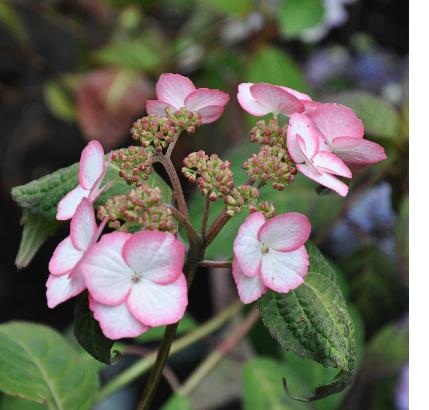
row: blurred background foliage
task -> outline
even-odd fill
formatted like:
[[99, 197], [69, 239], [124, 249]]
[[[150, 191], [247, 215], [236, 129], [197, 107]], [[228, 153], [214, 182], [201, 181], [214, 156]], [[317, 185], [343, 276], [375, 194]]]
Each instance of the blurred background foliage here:
[[[262, 197], [278, 204], [278, 213], [291, 210], [305, 213], [312, 220], [312, 239], [334, 263], [356, 325], [359, 355], [359, 369], [354, 384], [345, 392], [314, 403], [300, 403], [287, 399], [279, 380], [286, 375], [291, 390], [301, 396], [334, 376], [331, 370], [281, 351], [261, 324], [253, 329], [250, 339], [229, 356], [191, 396], [192, 408], [199, 409], [378, 409], [408, 409], [408, 2], [400, 0], [9, 0], [0, 0], [0, 41], [1, 197], [4, 219], [0, 236], [2, 247], [0, 291], [1, 320], [25, 319], [49, 324], [65, 332], [72, 322], [72, 302], [49, 312], [44, 297], [47, 264], [55, 243], [67, 234], [64, 228], [50, 239], [28, 268], [17, 271], [13, 264], [20, 237], [19, 212], [8, 195], [11, 188], [75, 162], [87, 140], [97, 137], [107, 149], [130, 145], [129, 130], [134, 120], [144, 115], [145, 100], [154, 97], [154, 84], [162, 72], [179, 72], [192, 78], [197, 86], [225, 89], [233, 97], [220, 121], [199, 129], [195, 136], [182, 136], [172, 158], [180, 169], [182, 157], [199, 148], [232, 160], [235, 178], [240, 184], [247, 179], [240, 165], [256, 149], [247, 140], [246, 133], [257, 120], [241, 111], [235, 99], [237, 83], [262, 81], [285, 85], [313, 95], [314, 99], [339, 102], [352, 107], [365, 123], [367, 137], [385, 146], [389, 159], [373, 167], [353, 170], [354, 176], [349, 196], [344, 200], [333, 193], [319, 192], [313, 182], [299, 176], [291, 188], [281, 193], [264, 187]], [[236, 296], [229, 273], [200, 271], [190, 295], [190, 314], [180, 331], [187, 332], [228, 304]], [[245, 215], [236, 216], [207, 251], [208, 258], [230, 257], [233, 238]], [[170, 363], [180, 379], [188, 375], [211, 345], [210, 341], [179, 354]], [[96, 407], [100, 410], [132, 408], [139, 391], [134, 384]], [[186, 185], [193, 218], [198, 225], [204, 205], [201, 198]], [[155, 331], [138, 341], [152, 349], [161, 335]], [[102, 371], [106, 380], [133, 359], [126, 357], [118, 367]], [[163, 382], [157, 407], [170, 392], [168, 384]], [[0, 408], [11, 409], [10, 398], [2, 398]], [[180, 396], [168, 408], [181, 408]]]

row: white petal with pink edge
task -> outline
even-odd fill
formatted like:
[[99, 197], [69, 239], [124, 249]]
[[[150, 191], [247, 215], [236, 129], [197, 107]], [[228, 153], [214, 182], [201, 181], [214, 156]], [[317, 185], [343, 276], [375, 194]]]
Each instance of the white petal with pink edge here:
[[81, 293], [85, 288], [85, 284], [82, 275], [78, 272], [71, 275], [65, 275], [59, 276], [49, 275], [46, 285], [47, 289], [46, 293], [47, 299], [47, 303], [49, 308], [53, 308], [67, 300]]
[[203, 108], [211, 106], [225, 106], [228, 102], [230, 98], [228, 94], [222, 91], [215, 89], [199, 88], [187, 96], [185, 100], [185, 105], [189, 110], [197, 112]]
[[91, 140], [83, 150], [81, 156], [79, 167], [79, 181], [81, 186], [85, 189], [91, 189], [97, 180], [103, 172], [105, 167], [104, 152], [102, 145], [96, 140]]
[[145, 230], [134, 234], [125, 244], [123, 250], [123, 256], [129, 267], [135, 272], [141, 274], [143, 279], [148, 279], [158, 284], [165, 284], [173, 281], [181, 274], [184, 260], [185, 250], [183, 243], [176, 239], [171, 233], [156, 231]]
[[312, 101], [312, 98], [308, 95], [299, 91], [293, 89], [285, 86], [277, 86], [279, 87], [285, 91], [291, 94], [298, 99], [303, 102], [306, 101]]
[[339, 104], [328, 103], [326, 104], [322, 104], [314, 111], [308, 114], [329, 144], [337, 137], [342, 137], [363, 138], [364, 132], [364, 126], [362, 122], [350, 108]]
[[303, 164], [297, 164], [297, 169], [306, 176], [322, 185], [327, 187], [333, 190], [343, 197], [347, 195], [349, 189], [347, 185], [339, 179], [331, 174], [323, 172], [315, 172], [312, 168], [307, 165]]
[[99, 242], [93, 245], [87, 252], [84, 259], [80, 265], [85, 281], [87, 287], [92, 297], [100, 303], [108, 305], [116, 305], [124, 301], [128, 295], [133, 284], [133, 278], [134, 272], [127, 264], [123, 258], [123, 248], [126, 242], [133, 234], [118, 232], [113, 232], [102, 236]]
[[186, 97], [196, 89], [194, 85], [190, 79], [186, 77], [179, 74], [167, 73], [161, 75], [156, 85], [156, 91], [157, 99], [172, 106], [177, 110], [185, 106], [185, 101]]
[[293, 251], [301, 247], [308, 240], [311, 230], [311, 226], [307, 217], [299, 213], [292, 212], [282, 214], [270, 219], [263, 225], [259, 231], [258, 236], [259, 241], [263, 242], [268, 248], [280, 251]]
[[265, 83], [258, 83], [250, 86], [250, 93], [260, 105], [270, 111], [267, 112], [281, 113], [287, 116], [304, 111], [304, 106], [300, 100], [280, 87]]
[[345, 162], [350, 164], [361, 165], [373, 164], [386, 159], [387, 158], [384, 149], [381, 145], [365, 139], [359, 139], [347, 137], [337, 137], [332, 142], [332, 150]]
[[70, 237], [74, 247], [82, 251], [85, 251], [93, 241], [97, 228], [94, 211], [92, 204], [87, 198], [83, 198], [76, 211], [71, 221], [70, 230]]
[[241, 302], [245, 304], [248, 304], [253, 302], [262, 296], [267, 290], [267, 288], [262, 281], [259, 275], [251, 277], [244, 275], [235, 257], [232, 264], [232, 272], [233, 276]]
[[174, 110], [172, 111], [176, 111], [176, 108], [175, 108], [169, 104], [162, 101], [156, 100], [146, 100], [146, 108], [147, 114], [151, 115], [155, 115], [162, 118], [166, 117], [166, 113], [165, 108], [170, 108]]
[[111, 306], [100, 304], [90, 297], [89, 300], [89, 306], [95, 318], [99, 323], [103, 334], [110, 339], [114, 340], [124, 338], [137, 337], [151, 328], [144, 325], [136, 319], [134, 317], [129, 311], [125, 302], [115, 306]]
[[87, 198], [90, 194], [90, 190], [85, 189], [79, 185], [78, 185], [63, 198], [58, 204], [56, 218], [58, 220], [68, 220], [72, 218], [78, 206], [83, 198]]
[[198, 110], [198, 114], [200, 114], [202, 124], [207, 124], [212, 123], [221, 117], [224, 111], [224, 106], [208, 106]]
[[237, 235], [234, 241], [233, 247], [234, 255], [246, 276], [254, 276], [259, 273], [262, 256], [261, 244], [258, 238], [258, 234], [259, 230], [265, 222], [265, 218], [262, 212], [256, 212], [249, 215], [240, 227]]
[[319, 151], [313, 158], [313, 165], [320, 171], [345, 177], [350, 178], [352, 177], [352, 173], [345, 163], [336, 155], [331, 152], [327, 151]]
[[[307, 158], [310, 159], [315, 155], [319, 148], [320, 140], [320, 135], [309, 118], [304, 114], [297, 113], [290, 116], [287, 132], [287, 149], [293, 160], [297, 163], [305, 162]], [[304, 143], [304, 147], [301, 147], [298, 142], [298, 137], [300, 137]], [[304, 153], [302, 148], [304, 148]]]
[[257, 102], [253, 96], [250, 91], [250, 87], [254, 85], [253, 83], [241, 83], [238, 87], [237, 99], [242, 108], [246, 111], [252, 115], [257, 116], [263, 116], [271, 112], [267, 108], [262, 106]]
[[176, 323], [183, 317], [188, 302], [187, 293], [187, 285], [185, 277], [182, 273], [175, 281], [165, 285], [160, 285], [146, 279], [142, 279], [138, 282], [134, 284], [130, 294], [127, 300], [127, 305], [133, 316], [143, 323], [149, 326], [157, 326]]
[[75, 248], [69, 235], [64, 240], [59, 243], [54, 252], [49, 262], [49, 271], [52, 275], [59, 276], [69, 272], [74, 268], [83, 256], [83, 252]]
[[308, 271], [308, 255], [304, 245], [300, 248], [291, 252], [281, 252], [270, 249], [263, 257], [261, 268], [261, 278], [264, 284], [271, 289], [278, 292], [285, 293], [296, 288], [302, 284]]

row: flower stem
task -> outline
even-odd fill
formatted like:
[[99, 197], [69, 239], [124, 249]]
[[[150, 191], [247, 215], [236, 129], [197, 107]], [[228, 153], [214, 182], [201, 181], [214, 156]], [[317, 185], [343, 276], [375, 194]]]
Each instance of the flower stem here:
[[203, 260], [198, 263], [199, 268], [200, 267], [213, 268], [231, 268], [232, 264], [232, 262], [230, 261], [225, 261], [207, 260]]
[[167, 149], [165, 156], [168, 158], [170, 158], [175, 146], [177, 142], [181, 132], [178, 132], [174, 137], [174, 138], [173, 142], [170, 143]]
[[[237, 300], [227, 308], [211, 319], [203, 324], [196, 330], [183, 336], [175, 341], [171, 346], [170, 355], [175, 354], [209, 335], [211, 333], [220, 327], [240, 311], [243, 305]], [[98, 397], [98, 402], [109, 396], [122, 387], [126, 385], [148, 371], [155, 362], [156, 358], [156, 351], [138, 361], [103, 387], [100, 391]]]
[[208, 220], [209, 215], [210, 211], [211, 202], [207, 195], [206, 200], [205, 207], [202, 220], [201, 227], [201, 234], [204, 239], [206, 232]]
[[166, 207], [170, 209], [173, 215], [176, 219], [176, 220], [182, 224], [187, 234], [189, 240], [191, 244], [194, 244], [200, 241], [201, 239], [198, 234], [190, 223], [180, 211], [176, 209], [173, 205], [165, 204], [164, 204]]
[[215, 367], [229, 351], [233, 349], [242, 338], [243, 339], [260, 317], [257, 309], [253, 308], [244, 320], [230, 333], [228, 337], [221, 342], [211, 354], [207, 357], [178, 390], [176, 394], [189, 395], [201, 382]]
[[212, 224], [210, 228], [208, 233], [205, 238], [205, 245], [208, 246], [215, 238], [228, 221], [231, 217], [224, 211], [222, 211], [215, 220]]

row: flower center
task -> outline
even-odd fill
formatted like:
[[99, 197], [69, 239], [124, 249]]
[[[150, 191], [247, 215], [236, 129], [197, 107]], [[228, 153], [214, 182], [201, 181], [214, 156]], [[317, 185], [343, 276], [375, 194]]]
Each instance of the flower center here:
[[262, 242], [261, 248], [261, 252], [264, 254], [268, 252], [269, 251], [269, 247], [263, 243]]
[[136, 272], [134, 272], [131, 278], [132, 282], [136, 283], [140, 281], [142, 277], [142, 275]]

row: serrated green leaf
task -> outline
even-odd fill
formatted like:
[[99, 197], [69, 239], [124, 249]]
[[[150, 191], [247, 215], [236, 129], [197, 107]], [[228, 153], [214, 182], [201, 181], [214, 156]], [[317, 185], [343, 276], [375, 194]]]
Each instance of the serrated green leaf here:
[[94, 319], [93, 315], [88, 306], [88, 294], [85, 290], [85, 292], [76, 297], [74, 313], [74, 335], [81, 346], [93, 357], [99, 361], [110, 365], [112, 362], [112, 353], [111, 351], [114, 341], [105, 337], [102, 332], [98, 322]]
[[0, 325], [0, 344], [2, 348], [0, 352], [0, 390], [8, 395], [15, 396], [42, 404], [46, 404], [47, 408], [53, 410], [89, 410], [94, 403], [98, 387], [98, 378], [94, 369], [65, 341], [63, 337], [49, 327], [26, 322], [11, 322]]
[[189, 400], [186, 396], [178, 394], [176, 394], [170, 399], [168, 401], [162, 408], [162, 410], [191, 410], [191, 408]]
[[280, 3], [279, 18], [280, 29], [287, 37], [297, 37], [306, 29], [316, 26], [320, 23], [324, 15], [324, 8], [321, 0], [288, 0]]
[[378, 97], [365, 92], [355, 91], [337, 94], [329, 98], [329, 100], [348, 106], [361, 118], [365, 126], [365, 133], [378, 138], [398, 138], [401, 132], [400, 125], [400, 121], [398, 113], [389, 103]]
[[255, 82], [267, 82], [272, 84], [283, 85], [305, 92], [309, 92], [308, 86], [303, 76], [302, 71], [293, 59], [286, 54], [286, 53], [275, 47], [265, 46], [256, 52], [250, 59], [248, 71], [245, 75], [246, 81]]
[[59, 226], [59, 222], [55, 221], [51, 221], [40, 215], [32, 214], [25, 210], [21, 219], [21, 224], [24, 225], [18, 252], [15, 260], [15, 264], [18, 269], [24, 268], [30, 263], [34, 256], [49, 236], [53, 235]]
[[264, 323], [274, 338], [287, 350], [295, 353], [302, 357], [311, 359], [325, 366], [340, 369], [340, 371], [330, 384], [317, 387], [312, 395], [304, 400], [316, 400], [341, 391], [351, 383], [355, 366], [356, 348], [353, 323], [348, 312], [344, 299], [336, 282], [336, 272], [313, 244], [309, 243], [307, 247], [310, 260], [309, 271], [304, 282], [301, 286], [287, 294], [282, 294], [271, 291], [258, 300], [258, 306]]
[[272, 359], [260, 357], [257, 357], [248, 361], [245, 365], [243, 372], [243, 406], [244, 410], [258, 410], [262, 409], [273, 410], [304, 410], [309, 408], [307, 404], [295, 402], [285, 395], [282, 384], [282, 379], [285, 374], [285, 370], [283, 366]]

